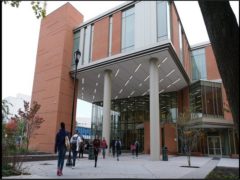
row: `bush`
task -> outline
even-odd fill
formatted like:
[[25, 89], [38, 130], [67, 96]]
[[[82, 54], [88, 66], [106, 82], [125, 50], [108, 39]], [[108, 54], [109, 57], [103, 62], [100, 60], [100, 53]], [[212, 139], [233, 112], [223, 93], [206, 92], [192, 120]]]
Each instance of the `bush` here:
[[216, 167], [213, 169], [214, 170], [210, 172], [205, 179], [219, 179], [230, 180], [239, 179], [239, 168], [235, 168], [221, 167]]

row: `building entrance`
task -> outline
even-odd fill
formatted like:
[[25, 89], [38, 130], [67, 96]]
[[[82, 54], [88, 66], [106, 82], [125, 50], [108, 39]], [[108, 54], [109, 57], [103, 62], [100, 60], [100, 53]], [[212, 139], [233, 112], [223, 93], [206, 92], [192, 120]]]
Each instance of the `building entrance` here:
[[214, 156], [221, 157], [222, 155], [221, 139], [220, 136], [209, 136], [207, 137], [208, 151], [208, 155], [210, 156]]

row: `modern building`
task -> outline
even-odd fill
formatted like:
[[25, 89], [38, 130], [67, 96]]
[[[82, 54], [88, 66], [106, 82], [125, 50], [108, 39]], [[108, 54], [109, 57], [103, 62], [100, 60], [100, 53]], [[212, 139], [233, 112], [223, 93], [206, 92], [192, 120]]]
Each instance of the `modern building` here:
[[136, 139], [140, 142], [142, 152], [150, 154], [152, 160], [160, 160], [161, 147], [167, 146], [169, 154], [176, 154], [181, 153], [182, 147], [178, 137], [178, 132], [176, 126], [178, 115], [186, 109], [191, 109], [194, 119], [193, 127], [204, 129], [204, 135], [199, 138], [196, 148], [192, 151], [196, 154], [210, 156], [231, 156], [239, 153], [239, 146], [233, 124], [231, 113], [225, 110], [224, 104], [228, 104], [225, 92], [210, 43], [205, 43], [192, 47], [190, 46], [175, 5], [173, 1], [130, 1], [122, 4], [90, 20], [83, 22], [83, 15], [68, 3], [53, 12], [42, 20], [39, 41], [32, 96], [32, 100], [37, 100], [42, 106], [39, 114], [46, 120], [30, 143], [32, 149], [49, 152], [53, 152], [54, 140], [61, 121], [66, 122], [66, 128], [70, 131], [73, 94], [73, 83], [75, 60], [74, 53], [78, 48], [82, 54], [77, 68], [77, 98], [93, 103], [92, 118], [92, 132], [106, 138], [109, 145], [110, 140], [118, 136], [122, 141], [124, 150], [129, 150], [130, 143]]

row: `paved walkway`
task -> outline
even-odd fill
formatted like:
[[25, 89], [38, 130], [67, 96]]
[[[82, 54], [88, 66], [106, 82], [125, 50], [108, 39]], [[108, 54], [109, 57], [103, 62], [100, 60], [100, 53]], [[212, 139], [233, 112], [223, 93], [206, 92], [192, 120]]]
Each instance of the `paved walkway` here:
[[60, 178], [65, 179], [69, 178], [73, 179], [74, 178], [78, 179], [81, 178], [85, 179], [92, 178], [134, 178], [145, 179], [152, 178], [150, 179], [169, 178], [181, 179], [184, 178], [204, 178], [219, 162], [221, 166], [235, 164], [235, 166], [239, 164], [239, 159], [233, 159], [223, 158], [220, 160], [213, 160], [209, 157], [191, 157], [191, 162], [192, 166], [198, 166], [201, 168], [196, 168], [180, 167], [187, 165], [187, 156], [169, 156], [169, 161], [151, 161], [149, 155], [140, 155], [137, 159], [128, 154], [120, 156], [120, 161], [117, 161], [116, 158], [110, 157], [103, 159], [100, 155], [97, 168], [94, 168], [94, 160], [88, 160], [88, 158], [77, 160], [75, 169], [68, 167], [64, 166], [63, 173], [65, 175], [58, 177], [56, 174], [56, 166], [57, 162], [56, 160], [46, 161], [24, 162], [23, 166], [33, 175], [23, 175], [19, 176], [3, 177], [3, 179], [12, 178], [18, 178], [22, 179], [31, 178], [47, 178], [45, 179]]

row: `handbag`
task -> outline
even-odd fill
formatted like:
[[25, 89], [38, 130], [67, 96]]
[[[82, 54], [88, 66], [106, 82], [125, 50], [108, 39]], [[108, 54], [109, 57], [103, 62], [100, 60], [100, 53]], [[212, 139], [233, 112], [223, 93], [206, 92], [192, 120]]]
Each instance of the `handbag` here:
[[68, 151], [70, 148], [70, 142], [68, 136], [65, 136], [65, 145]]

